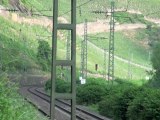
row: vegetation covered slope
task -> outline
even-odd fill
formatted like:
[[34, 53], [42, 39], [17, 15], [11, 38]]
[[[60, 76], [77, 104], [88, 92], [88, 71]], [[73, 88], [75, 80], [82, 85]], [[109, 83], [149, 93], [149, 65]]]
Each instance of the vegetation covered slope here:
[[[4, 30], [1, 29], [1, 42], [0, 46], [2, 49], [1, 55], [3, 60], [2, 63], [2, 70], [6, 70], [17, 71], [18, 69], [22, 70], [26, 65], [31, 66], [39, 67], [40, 66], [39, 62], [36, 57], [37, 53], [38, 43], [37, 38], [37, 34], [44, 35], [51, 35], [51, 31], [44, 27], [36, 25], [21, 24], [14, 22], [1, 18], [1, 24], [0, 25]], [[159, 96], [158, 96], [159, 90], [151, 91], [150, 89], [144, 94], [140, 94], [135, 97], [137, 98], [133, 100], [132, 97], [128, 96], [128, 90], [132, 90], [130, 92], [131, 94], [135, 92], [134, 86], [133, 89], [128, 88], [124, 94], [122, 89], [129, 85], [128, 84], [123, 85], [125, 86], [121, 86], [109, 87], [113, 88], [109, 90], [108, 86], [105, 84], [107, 87], [105, 91], [102, 86], [98, 84], [92, 87], [88, 87], [86, 83], [86, 87], [80, 92], [86, 95], [86, 91], [92, 98], [100, 94], [97, 92], [95, 92], [95, 88], [98, 88], [100, 92], [105, 92], [108, 90], [106, 97], [101, 101], [103, 96], [104, 94], [100, 95], [98, 100], [93, 101], [89, 102], [94, 104], [100, 101], [102, 102], [99, 104], [100, 108], [102, 114], [107, 116], [111, 114], [106, 113], [108, 109], [101, 109], [102, 108], [109, 108], [111, 105], [113, 114], [118, 116], [127, 114], [126, 115], [132, 118], [135, 114], [134, 111], [139, 110], [134, 107], [143, 107], [145, 116], [141, 114], [142, 111], [138, 111], [136, 114], [140, 113], [140, 117], [144, 119], [148, 118], [148, 114], [145, 114], [146, 109], [149, 113], [149, 118], [152, 119], [153, 115], [152, 109], [148, 106], [154, 104], [153, 110], [155, 110], [159, 117], [159, 108], [157, 111], [157, 107], [159, 102]], [[144, 39], [144, 37], [136, 34], [140, 33], [145, 31], [143, 30], [139, 30], [131, 37], [132, 32], [116, 32], [117, 39], [116, 44], [118, 45], [115, 52], [117, 56], [123, 57], [126, 59], [130, 58], [128, 54], [128, 49], [132, 50], [134, 54], [135, 62], [142, 64], [142, 63], [148, 65], [148, 52], [146, 48], [141, 43], [140, 39]], [[103, 73], [103, 50], [99, 48], [106, 47], [103, 45], [109, 43], [103, 43], [92, 41], [94, 44], [88, 42], [88, 71], [91, 73], [99, 73]], [[129, 78], [129, 74], [133, 73], [132, 74], [132, 79], [144, 79], [146, 75], [145, 71], [139, 67], [131, 66], [131, 73], [128, 72], [129, 67], [129, 63], [123, 62], [116, 59], [115, 62], [115, 73], [116, 77]], [[91, 5], [86, 5], [78, 9], [77, 13], [79, 15], [77, 19], [78, 23], [82, 22], [84, 18], [88, 18], [90, 22], [91, 21], [96, 21], [96, 17], [99, 19], [104, 19], [105, 17], [104, 15], [100, 15], [90, 14], [93, 10], [98, 10], [100, 6], [104, 3], [104, 0], [98, 2], [93, 0]], [[26, 6], [30, 10], [37, 10], [40, 12], [41, 10], [50, 9], [52, 5], [50, 0], [50, 2], [34, 0], [34, 1], [25, 0], [21, 0], [19, 4]], [[66, 32], [60, 32], [58, 36], [58, 59], [64, 58], [66, 54], [65, 50], [66, 50]], [[77, 35], [77, 69], [81, 68], [80, 67], [80, 60], [81, 52], [80, 54], [81, 40], [84, 39]], [[68, 1], [60, 0], [63, 4], [59, 7], [63, 8], [60, 15], [65, 12], [68, 14], [61, 15], [69, 21], [68, 15], [71, 14], [66, 11], [71, 10], [67, 7]], [[139, 22], [142, 23], [147, 21], [144, 20], [144, 16], [142, 16], [142, 20], [135, 21], [135, 23]], [[51, 15], [52, 12], [46, 12], [42, 11], [42, 14]], [[95, 70], [95, 63], [99, 65], [98, 71]], [[119, 19], [116, 21], [120, 21], [125, 24], [124, 20]], [[102, 35], [106, 35], [106, 33], [101, 33], [96, 36]], [[123, 1], [117, 1], [120, 2], [119, 6], [123, 4]], [[119, 111], [119, 107], [123, 109], [125, 111]], [[78, 5], [79, 4], [85, 2], [83, 1], [79, 1]], [[51, 40], [47, 38], [50, 44], [51, 46]], [[92, 91], [97, 95], [93, 96]], [[101, 7], [102, 11], [106, 7]], [[144, 106], [139, 106], [140, 102]], [[129, 103], [130, 106], [124, 106], [127, 104]], [[80, 14], [80, 9], [82, 10], [82, 14]], [[153, 2], [149, 4], [153, 6]], [[121, 112], [125, 112], [125, 114], [121, 114]], [[87, 99], [88, 104], [88, 98], [86, 97], [84, 98]], [[125, 99], [128, 101], [124, 103]], [[3, 4], [7, 5], [7, 2]], [[146, 103], [152, 103], [147, 105]], [[88, 11], [88, 6], [90, 7]], [[143, 12], [140, 8], [139, 10]], [[151, 99], [157, 97], [153, 100]], [[113, 108], [114, 104], [116, 106]], [[136, 87], [136, 89], [140, 89]], [[106, 107], [103, 105], [107, 105]], [[96, 44], [97, 46], [93, 45]]]
[[[150, 46], [148, 45], [149, 41], [147, 37], [147, 34], [145, 33], [145, 29], [136, 29], [138, 30], [134, 30], [126, 31], [126, 30], [118, 32], [115, 33], [115, 55], [116, 55], [125, 59], [128, 60], [132, 61], [132, 62], [147, 66], [150, 66], [150, 59], [151, 55]], [[107, 49], [109, 45], [109, 40], [101, 39], [100, 38], [101, 36], [109, 36], [109, 32], [108, 34], [104, 33], [100, 33], [91, 35], [90, 34], [91, 38], [88, 38], [90, 42], [94, 43], [94, 44], [103, 49]], [[100, 37], [99, 38], [95, 39], [94, 39], [93, 35], [94, 36]]]
[[[88, 64], [88, 70], [93, 73], [97, 73], [94, 69], [96, 63], [100, 63], [99, 66], [100, 66], [98, 72], [99, 73], [103, 73], [103, 52], [102, 50], [98, 50], [97, 53], [90, 52], [96, 47], [91, 44], [89, 44], [88, 57], [89, 55]], [[36, 1], [31, 1], [24, 0], [20, 1], [21, 5], [27, 6], [29, 11], [31, 7], [34, 10], [42, 10], [43, 13], [44, 13], [43, 9], [44, 10], [48, 10], [47, 9], [52, 7], [51, 1], [45, 4], [45, 1], [41, 1], [39, 2], [35, 0]], [[141, 64], [142, 63], [146, 65], [148, 62], [146, 58], [148, 58], [148, 53], [144, 48], [140, 49], [142, 48], [139, 49], [139, 46], [135, 44], [132, 48], [134, 49], [130, 51], [132, 51], [136, 53], [134, 56], [135, 59], [132, 61], [134, 61]], [[128, 68], [129, 64], [119, 61], [115, 63], [117, 64], [116, 71], [116, 76], [127, 76], [128, 72]], [[115, 35], [122, 37], [119, 41], [120, 41], [116, 53], [119, 56], [123, 58], [130, 58], [129, 53], [124, 52], [127, 51], [129, 50], [127, 48], [123, 50], [122, 50], [120, 46], [123, 44], [122, 42], [121, 44], [121, 39], [124, 39], [124, 37], [121, 36], [121, 33]], [[59, 57], [64, 56], [66, 53], [64, 48], [65, 46], [65, 40], [60, 40], [58, 44], [59, 44], [60, 48], [59, 53]], [[77, 43], [78, 55], [77, 59], [78, 67], [80, 64], [80, 41], [83, 39], [79, 39]], [[31, 33], [29, 29], [28, 33], [29, 32], [28, 34], [33, 34], [28, 36], [30, 36], [29, 40], [30, 39], [33, 39], [35, 46], [38, 46], [36, 42], [35, 43], [36, 36], [32, 30], [31, 31]], [[143, 78], [142, 76], [143, 79], [145, 75], [145, 71], [141, 69], [134, 67], [132, 67], [134, 74], [137, 74], [139, 71], [143, 71]], [[64, 5], [68, 6], [66, 5], [69, 4], [64, 2], [66, 1], [60, 1], [60, 2], [64, 3], [59, 6], [63, 8], [62, 11], [62, 13], [69, 10], [68, 8], [63, 6]], [[44, 28], [36, 30], [34, 30], [38, 33], [39, 33], [44, 30], [48, 30]], [[130, 40], [132, 39], [127, 40], [126, 37], [124, 41], [125, 44], [125, 42], [129, 41], [128, 43], [133, 45], [131, 41]], [[97, 54], [102, 56], [98, 59], [96, 59]], [[82, 1], [78, 1], [78, 5], [82, 3], [83, 3]], [[144, 57], [140, 55], [142, 52], [143, 50], [144, 56]], [[51, 34], [51, 32], [47, 32], [43, 35], [47, 34]], [[34, 54], [36, 53], [35, 47], [32, 49], [34, 50]], [[92, 4], [97, 4], [97, 3], [93, 1]], [[83, 7], [87, 6], [89, 4], [85, 4]], [[38, 26], [35, 26], [34, 29], [37, 29]], [[134, 76], [138, 76], [142, 73], [142, 72], [140, 72], [140, 74]], [[68, 16], [68, 14], [67, 14], [63, 17]], [[82, 17], [78, 17], [78, 19], [79, 21], [79, 18], [83, 18]], [[120, 65], [124, 64], [123, 67]], [[67, 9], [65, 10], [63, 12], [63, 9]], [[99, 45], [100, 41], [99, 43], [96, 45]], [[102, 47], [104, 46], [100, 46], [98, 47]], [[44, 12], [47, 13], [48, 15], [48, 12]], [[95, 17], [90, 16], [93, 18]], [[30, 28], [32, 29], [34, 27]], [[136, 77], [137, 80], [138, 77]], [[65, 33], [60, 33], [63, 34]], [[58, 38], [61, 39], [63, 38]], [[138, 53], [139, 55], [136, 54]], [[85, 2], [87, 1], [83, 1]], [[100, 17], [99, 19], [101, 19]], [[64, 39], [66, 39], [65, 37]], [[32, 55], [34, 56], [36, 55]], [[136, 72], [137, 70], [138, 72]], [[51, 4], [48, 4], [49, 3]], [[86, 14], [87, 16], [87, 13]], [[120, 51], [119, 49], [120, 48]]]
[[[126, 10], [124, 9], [126, 9], [132, 13], [135, 13], [142, 14], [146, 17], [155, 18], [160, 18], [159, 9], [159, 0], [154, 0], [150, 1], [146, 0], [141, 1], [137, 0], [115, 0], [116, 5], [115, 3], [116, 9]], [[86, 18], [90, 21], [94, 21], [97, 19], [106, 19], [105, 15], [103, 14], [95, 14], [91, 12], [98, 10], [100, 10], [105, 11], [110, 8], [110, 0], [98, 0], [100, 1], [94, 0], [77, 0], [77, 19], [78, 23], [83, 22], [84, 20], [84, 18]], [[36, 0], [19, 0], [19, 4], [28, 8], [28, 11], [34, 11], [38, 11], [43, 14], [52, 16], [52, 11], [53, 1], [51, 0], [40, 0], [42, 1]], [[59, 16], [64, 17], [68, 19], [69, 22], [70, 20], [70, 5], [68, 1], [66, 0], [59, 0], [59, 7], [60, 13], [59, 11]], [[13, 1], [11, 0], [3, 0], [4, 5], [5, 4], [10, 3], [7, 1]], [[141, 16], [138, 17], [141, 18]], [[33, 12], [36, 13], [38, 12]], [[18, 0], [17, 1], [18, 3]]]
[[7, 75], [6, 74], [1, 72], [0, 75], [0, 107], [0, 119], [3, 120], [41, 120], [47, 120], [47, 118], [46, 118], [39, 113], [34, 107], [23, 99], [17, 92], [18, 89], [16, 84], [15, 84], [11, 82], [7, 79]]
[[39, 33], [43, 32], [44, 34], [47, 33], [47, 29], [36, 25], [31, 26], [27, 24], [19, 24], [3, 18], [4, 17], [0, 17], [0, 22], [4, 24], [1, 24], [0, 27], [4, 29], [0, 29], [0, 36], [1, 58], [2, 69], [5, 71], [9, 70], [10, 71], [16, 71], [16, 70], [20, 71], [24, 69], [24, 67], [28, 68], [29, 69], [35, 68], [39, 68], [39, 64], [36, 56], [37, 54], [38, 42], [38, 38], [36, 35], [39, 31]]

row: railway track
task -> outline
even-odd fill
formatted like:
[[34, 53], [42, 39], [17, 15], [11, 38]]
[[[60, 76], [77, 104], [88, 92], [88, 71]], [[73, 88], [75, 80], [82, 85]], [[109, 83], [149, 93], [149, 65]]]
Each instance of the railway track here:
[[[94, 113], [92, 113], [83, 109], [79, 107], [76, 107], [76, 118], [79, 120], [111, 120], [109, 119]], [[50, 96], [40, 89], [35, 87], [30, 87], [29, 89], [28, 87], [28, 92], [29, 92], [34, 95], [38, 97], [43, 100], [44, 100], [49, 103], [50, 103]], [[70, 101], [62, 100], [57, 99], [56, 102], [56, 107], [62, 111], [68, 114], [69, 116], [71, 113], [71, 104], [68, 102]], [[39, 110], [42, 111], [44, 110]]]

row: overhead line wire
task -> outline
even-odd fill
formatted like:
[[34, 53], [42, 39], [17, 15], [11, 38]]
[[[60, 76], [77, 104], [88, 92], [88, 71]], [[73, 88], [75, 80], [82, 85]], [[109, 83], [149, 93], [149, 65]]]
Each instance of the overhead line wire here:
[[[75, 8], [78, 8], [87, 4], [91, 2], [92, 1], [94, 0], [90, 0], [86, 2], [81, 4]], [[61, 16], [62, 16], [72, 11], [70, 10], [60, 15]]]

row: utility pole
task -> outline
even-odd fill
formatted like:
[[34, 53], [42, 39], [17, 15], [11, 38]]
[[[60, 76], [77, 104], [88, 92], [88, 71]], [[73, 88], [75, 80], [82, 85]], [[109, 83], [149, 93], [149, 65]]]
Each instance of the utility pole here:
[[[107, 63], [106, 65], [107, 61], [107, 50], [108, 49], [104, 48], [104, 58], [103, 71], [103, 78], [106, 79], [107, 79]], [[104, 40], [107, 39], [105, 40], [109, 39], [106, 37], [100, 36], [102, 37], [89, 36], [87, 35], [88, 40], [92, 39], [93, 40], [97, 40], [95, 41], [100, 40]], [[106, 40], [106, 42], [107, 42], [107, 41]]]
[[109, 54], [108, 69], [108, 81], [113, 80], [114, 80], [114, 32], [115, 28], [114, 13], [114, 4], [115, 4], [112, 0], [111, 5], [111, 12], [110, 25], [110, 29], [109, 44]]
[[84, 26], [84, 38], [81, 43], [81, 75], [82, 79], [87, 79], [87, 43], [88, 39], [87, 30], [87, 19], [85, 19]]
[[[2, 58], [3, 52], [3, 46], [0, 46], [0, 72], [2, 72], [2, 64], [3, 66], [2, 60], [3, 56]], [[2, 44], [1, 43], [1, 45], [2, 45]]]
[[151, 59], [151, 51], [149, 49], [148, 56], [148, 60], [150, 63]]
[[125, 9], [121, 11], [122, 10], [118, 11], [120, 10], [115, 10], [115, 3], [113, 0], [111, 3], [111, 11], [102, 11], [100, 10], [92, 11], [92, 13], [99, 14], [105, 14], [106, 17], [110, 16], [111, 17], [110, 20], [110, 29], [109, 44], [109, 54], [108, 69], [108, 81], [112, 80], [113, 82], [114, 78], [114, 37], [115, 27], [115, 23], [114, 18], [117, 17], [128, 19], [132, 19], [129, 17], [115, 16], [115, 12], [127, 12], [128, 10], [128, 6], [130, 3], [130, 1], [127, 2], [127, 4], [126, 9]]
[[[27, 69], [26, 62], [27, 62], [26, 59], [26, 51], [24, 51], [24, 56], [23, 54], [24, 60], [24, 73], [28, 72], [27, 71]], [[24, 42], [24, 47], [26, 47], [26, 39], [24, 38], [22, 38]]]
[[[66, 60], [70, 60], [71, 58], [71, 42], [70, 35], [70, 31], [68, 31], [67, 40], [66, 54]], [[70, 68], [71, 67], [67, 66], [65, 72], [66, 70], [65, 75], [65, 77], [68, 82], [71, 78], [70, 77]]]
[[79, 15], [82, 16], [82, 11], [80, 6], [79, 9]]
[[[131, 56], [128, 61], [128, 79], [132, 79], [132, 74], [131, 61], [133, 61], [133, 53], [132, 53], [128, 55], [132, 55]], [[129, 51], [129, 53], [130, 53], [130, 52]]]
[[[19, 38], [21, 41], [22, 43], [23, 41], [23, 46], [25, 49], [25, 41], [22, 34], [22, 29], [20, 27], [19, 32]], [[25, 54], [25, 50], [24, 48], [23, 55], [23, 68], [22, 73], [25, 74], [26, 69], [25, 60], [26, 62], [25, 56], [26, 58]]]
[[106, 66], [107, 58], [106, 60], [107, 55], [106, 52], [107, 54], [107, 49], [104, 49], [104, 64], [103, 68], [104, 66], [104, 71], [103, 76], [106, 81], [107, 69], [107, 64]]
[[[58, 13], [60, 9], [58, 7], [61, 3], [60, 4], [59, 0], [53, 0], [53, 22], [52, 39], [52, 59], [51, 82], [52, 86], [51, 91], [51, 97], [50, 114], [50, 119], [53, 120], [58, 119], [58, 117], [56, 117], [56, 99], [66, 99], [71, 100], [71, 117], [70, 115], [71, 120], [76, 120], [76, 4], [77, 0], [71, 0], [70, 4], [71, 8], [71, 23], [58, 23]], [[57, 60], [57, 34], [58, 30], [67, 30], [71, 31], [71, 59], [69, 60]], [[71, 68], [71, 92], [69, 93], [57, 93], [56, 90], [56, 86], [57, 72], [58, 72], [56, 68], [60, 66], [70, 66]]]
[[66, 55], [66, 60], [70, 60], [71, 58], [71, 54], [70, 56], [71, 52], [71, 48], [70, 35], [70, 31], [68, 31], [67, 40]]

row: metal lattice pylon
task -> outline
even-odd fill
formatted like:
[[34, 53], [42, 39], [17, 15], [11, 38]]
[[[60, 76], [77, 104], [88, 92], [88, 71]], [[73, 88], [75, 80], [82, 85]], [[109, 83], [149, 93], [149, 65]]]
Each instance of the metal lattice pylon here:
[[71, 54], [70, 56], [71, 52], [71, 48], [70, 50], [71, 47], [70, 36], [70, 31], [68, 31], [67, 40], [66, 55], [66, 60], [70, 60]]
[[85, 19], [84, 26], [84, 38], [81, 42], [81, 77], [84, 79], [88, 78], [87, 77], [87, 38], [88, 40], [87, 31], [87, 19]]
[[104, 49], [104, 63], [103, 68], [104, 66], [103, 70], [104, 70], [103, 76], [105, 80], [107, 76], [106, 77], [107, 71], [107, 63], [106, 65], [107, 59], [106, 60], [107, 56], [107, 49]]
[[[51, 120], [59, 119], [57, 118], [56, 117], [56, 110], [55, 106], [56, 99], [66, 99], [71, 100], [71, 120], [76, 120], [76, 0], [71, 0], [71, 22], [70, 24], [58, 23], [58, 13], [59, 9], [58, 7], [60, 3], [59, 0], [52, 0], [54, 1], [53, 6], [54, 6], [53, 13], [53, 21], [52, 46], [52, 63], [51, 80], [52, 82], [51, 97], [50, 114]], [[58, 30], [67, 30], [71, 31], [71, 59], [69, 60], [58, 60], [57, 55], [57, 36]], [[58, 72], [56, 68], [60, 66], [65, 66], [69, 67], [70, 65], [71, 71], [71, 93], [58, 93], [55, 91], [56, 85], [56, 78], [57, 72]]]
[[109, 45], [109, 56], [108, 71], [108, 80], [114, 80], [114, 31], [115, 27], [114, 14], [114, 3], [112, 0], [111, 5], [111, 13], [110, 26], [110, 30]]
[[[68, 31], [67, 40], [66, 53], [66, 60], [70, 60], [71, 58], [71, 44], [70, 35], [70, 31]], [[65, 78], [67, 81], [71, 81], [69, 80], [71, 79], [69, 73], [70, 75], [70, 67], [67, 67], [66, 70], [65, 74]]]

